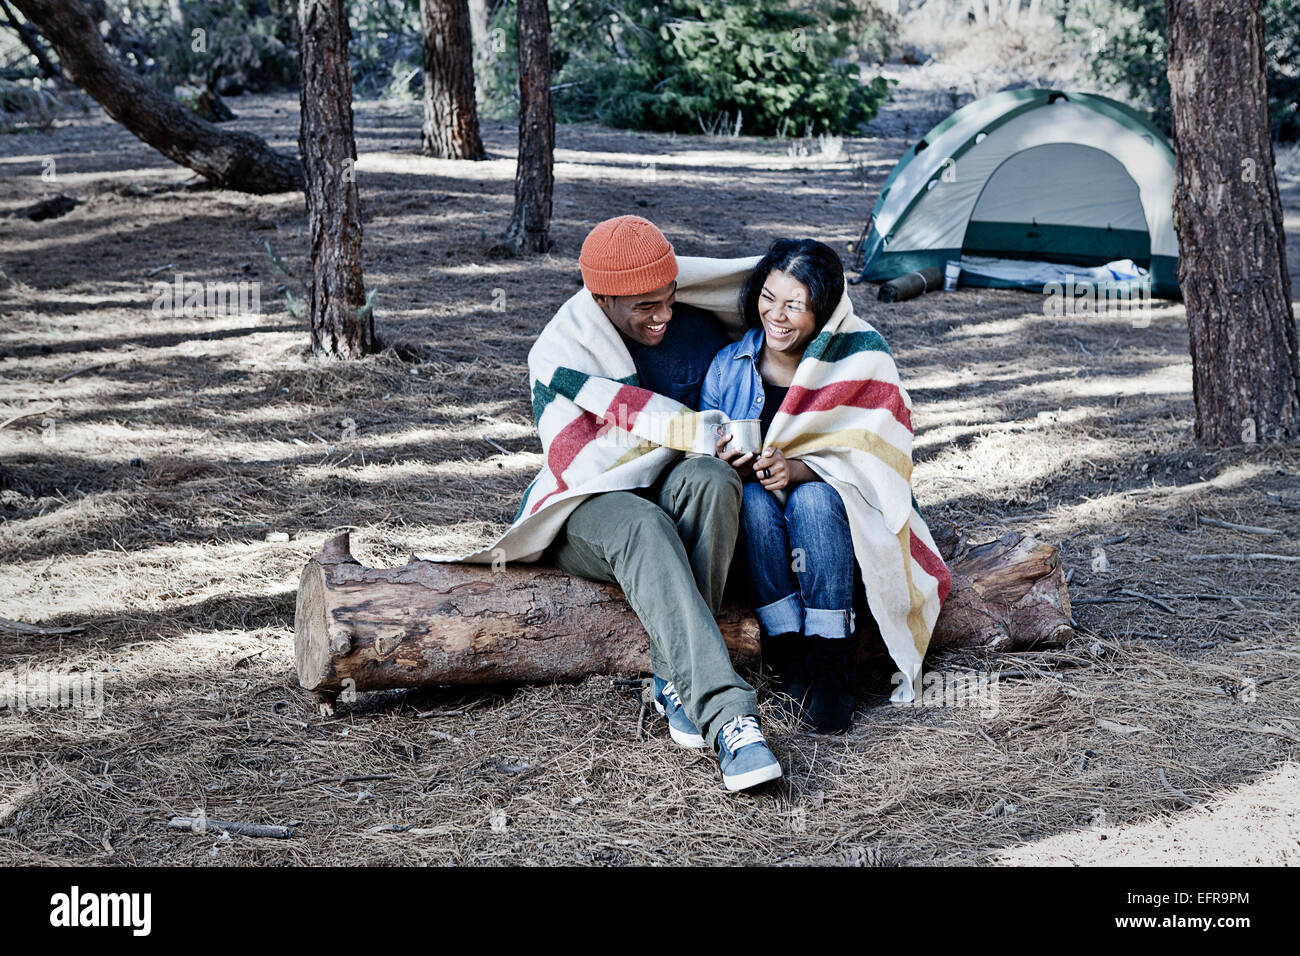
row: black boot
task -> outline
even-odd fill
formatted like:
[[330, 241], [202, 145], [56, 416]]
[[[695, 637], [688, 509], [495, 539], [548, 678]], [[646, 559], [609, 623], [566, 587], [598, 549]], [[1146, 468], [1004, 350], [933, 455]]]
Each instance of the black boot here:
[[811, 645], [807, 659], [809, 687], [806, 721], [816, 733], [835, 734], [844, 732], [850, 725], [855, 702], [854, 689], [858, 644], [856, 635], [844, 638], [807, 638]]
[[809, 688], [806, 660], [808, 639], [798, 632], [762, 637], [763, 664], [772, 672], [773, 691], [783, 711], [793, 717], [798, 718], [804, 708]]

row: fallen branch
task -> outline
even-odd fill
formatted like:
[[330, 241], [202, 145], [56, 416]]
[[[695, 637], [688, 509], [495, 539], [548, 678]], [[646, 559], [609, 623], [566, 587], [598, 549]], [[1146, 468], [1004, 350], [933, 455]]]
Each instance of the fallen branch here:
[[315, 778], [300, 784], [285, 785], [277, 789], [283, 791], [293, 791], [325, 783], [351, 783], [377, 781], [392, 779], [395, 774], [364, 774], [362, 775], [338, 775]]
[[1243, 525], [1212, 518], [1198, 517], [1198, 523], [1200, 524], [1248, 533], [1266, 535], [1281, 535], [1281, 530], [1257, 526]]
[[1300, 556], [1258, 552], [1254, 553], [1219, 553], [1196, 555], [1198, 554], [1190, 554], [1186, 556], [1188, 560], [1200, 561], [1217, 560], [1234, 560], [1238, 561], [1259, 560], [1277, 560], [1289, 562], [1300, 561]]
[[0, 423], [0, 429], [2, 429], [10, 424], [23, 418], [53, 410], [58, 407], [56, 402], [52, 404], [39, 408], [19, 413], [6, 419]]
[[1154, 597], [1129, 589], [1121, 589], [1116, 593], [1126, 595], [1146, 601], [1154, 605], [1171, 614], [1176, 614], [1175, 610], [1166, 603]]
[[82, 626], [62, 627], [44, 627], [23, 622], [0, 618], [0, 630], [21, 634], [44, 635], [56, 635], [81, 633], [86, 629]]
[[1169, 781], [1166, 774], [1165, 770], [1162, 766], [1158, 771], [1158, 775], [1161, 781], [1168, 790], [1172, 793], [1183, 799], [1191, 808], [1196, 808], [1200, 805], [1187, 794], [1183, 791], [1173, 786]]
[[[1201, 593], [1168, 594], [1166, 597], [1174, 599], [1199, 600], [1261, 601], [1273, 601], [1277, 599], [1269, 596], [1247, 595], [1232, 595]], [[1072, 605], [1087, 605], [1113, 603], [1137, 603], [1138, 599], [1155, 601], [1155, 599], [1127, 589], [1123, 589], [1117, 593], [1132, 595], [1132, 597], [1121, 597], [1071, 598]], [[1162, 603], [1157, 605], [1173, 613], [1173, 609]]]
[[1269, 596], [1241, 595], [1231, 595], [1204, 593], [1190, 593], [1186, 594], [1174, 594], [1169, 596], [1173, 598], [1184, 599], [1213, 600], [1272, 601], [1277, 599]]
[[188, 830], [195, 833], [225, 831], [236, 834], [253, 837], [263, 837], [283, 839], [291, 836], [291, 828], [284, 826], [267, 825], [211, 819], [204, 817], [173, 817], [169, 822], [169, 827], [180, 830]]
[[111, 363], [97, 363], [91, 365], [85, 366], [59, 376], [53, 380], [55, 383], [62, 382], [84, 373], [100, 369]]

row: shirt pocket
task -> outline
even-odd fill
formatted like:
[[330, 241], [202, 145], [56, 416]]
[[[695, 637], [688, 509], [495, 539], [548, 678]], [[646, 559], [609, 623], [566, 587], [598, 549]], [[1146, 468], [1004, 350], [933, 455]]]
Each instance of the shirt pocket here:
[[705, 377], [701, 375], [692, 381], [680, 382], [675, 382], [669, 386], [669, 397], [687, 406], [693, 410], [698, 410], [701, 390]]

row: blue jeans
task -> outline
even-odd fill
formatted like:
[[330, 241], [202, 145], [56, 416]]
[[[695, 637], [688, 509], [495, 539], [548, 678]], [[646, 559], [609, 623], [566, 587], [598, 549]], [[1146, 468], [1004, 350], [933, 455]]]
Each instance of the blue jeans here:
[[854, 630], [853, 595], [856, 567], [848, 520], [839, 494], [825, 482], [805, 482], [788, 489], [784, 509], [773, 494], [756, 481], [743, 484], [740, 546], [756, 613], [765, 635], [797, 633], [828, 638], [849, 638]]

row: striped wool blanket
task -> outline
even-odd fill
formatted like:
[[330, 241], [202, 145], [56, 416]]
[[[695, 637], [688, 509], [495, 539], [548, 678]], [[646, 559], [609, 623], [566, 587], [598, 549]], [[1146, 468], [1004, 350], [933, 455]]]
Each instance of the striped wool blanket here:
[[855, 315], [847, 290], [826, 325], [806, 349], [788, 391], [764, 439], [764, 444], [778, 447], [787, 458], [799, 458], [840, 494], [848, 518], [855, 556], [861, 571], [870, 609], [899, 674], [891, 700], [910, 702], [934, 626], [952, 581], [911, 491], [912, 406], [886, 341], [870, 324]]
[[[790, 457], [800, 457], [842, 495], [873, 616], [902, 677], [892, 696], [897, 702], [911, 701], [923, 657], [951, 579], [911, 494], [911, 404], [884, 338], [854, 313], [847, 291], [825, 328], [810, 345], [766, 439]], [[714, 454], [715, 426], [725, 420], [719, 411], [696, 412], [666, 397], [639, 387], [633, 361], [616, 330], [584, 287], [565, 303], [541, 332], [528, 356], [532, 401], [546, 464], [526, 490], [513, 524], [496, 543], [459, 558], [426, 557], [475, 563], [537, 560], [557, 536], [574, 508], [592, 494], [645, 487], [685, 454]], [[677, 300], [712, 311], [737, 335], [743, 330], [736, 306], [740, 287], [760, 257], [728, 260], [679, 256]]]

